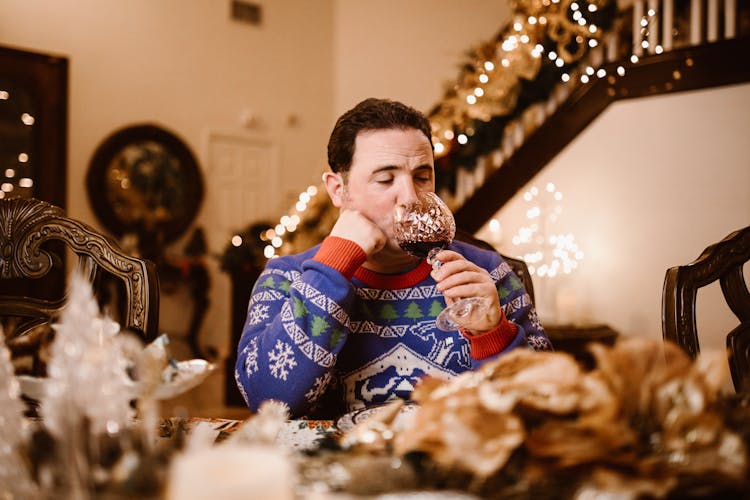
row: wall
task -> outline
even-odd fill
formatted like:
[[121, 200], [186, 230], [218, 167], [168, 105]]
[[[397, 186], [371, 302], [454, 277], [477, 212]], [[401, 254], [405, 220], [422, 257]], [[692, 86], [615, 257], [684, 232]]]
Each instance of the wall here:
[[[661, 293], [665, 272], [670, 267], [691, 262], [711, 243], [750, 223], [750, 143], [746, 140], [750, 126], [750, 83], [700, 91], [617, 102], [609, 108], [497, 214], [502, 228], [501, 250], [514, 255], [512, 237], [527, 219], [525, 213], [530, 207], [521, 196], [532, 184], [542, 188], [550, 181], [563, 193], [563, 212], [551, 232], [573, 233], [585, 256], [578, 270], [552, 287], [535, 277], [535, 285], [549, 302], [539, 306], [548, 311], [548, 318], [555, 322], [555, 293], [568, 294], [566, 318], [582, 322], [605, 322], [626, 335], [642, 335], [661, 339]], [[720, 297], [720, 289], [717, 285], [700, 290], [698, 297], [698, 329], [709, 334], [703, 348], [723, 348], [725, 334], [738, 323]], [[492, 236], [486, 229], [481, 234], [490, 240]]]
[[444, 84], [455, 81], [461, 63], [465, 62], [465, 55], [470, 48], [494, 37], [509, 17], [510, 11], [507, 2], [491, 0], [466, 0], [461, 2], [441, 0], [384, 0], [373, 2], [335, 0], [334, 84], [335, 88], [334, 111], [337, 116], [367, 97], [389, 98], [402, 101], [424, 112], [429, 111], [443, 95]]

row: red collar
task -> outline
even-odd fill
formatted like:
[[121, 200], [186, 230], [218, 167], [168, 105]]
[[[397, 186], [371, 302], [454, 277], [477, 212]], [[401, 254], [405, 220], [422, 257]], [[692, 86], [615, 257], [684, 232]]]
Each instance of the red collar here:
[[391, 290], [409, 288], [425, 280], [432, 270], [432, 268], [424, 258], [415, 268], [405, 273], [392, 275], [384, 274], [369, 270], [363, 267], [359, 267], [354, 273], [354, 277], [368, 286], [374, 288]]

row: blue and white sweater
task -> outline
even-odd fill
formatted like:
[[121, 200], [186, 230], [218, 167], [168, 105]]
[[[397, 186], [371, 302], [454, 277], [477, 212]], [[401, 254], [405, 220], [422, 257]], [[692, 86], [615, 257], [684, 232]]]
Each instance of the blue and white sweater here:
[[396, 398], [408, 398], [418, 380], [427, 375], [445, 379], [475, 368], [483, 362], [518, 346], [547, 351], [551, 347], [529, 297], [518, 278], [499, 254], [456, 241], [448, 247], [488, 271], [496, 284], [505, 317], [494, 330], [475, 336], [440, 331], [435, 326], [435, 318], [445, 306], [444, 297], [436, 288], [429, 264], [423, 260], [414, 270], [398, 275], [383, 275], [362, 268], [366, 255], [355, 243], [329, 236], [322, 244], [302, 253], [271, 260], [256, 282], [249, 304], [246, 322], [239, 345], [235, 376], [239, 388], [249, 407], [255, 412], [264, 400], [272, 399], [286, 402], [293, 416], [331, 417]]

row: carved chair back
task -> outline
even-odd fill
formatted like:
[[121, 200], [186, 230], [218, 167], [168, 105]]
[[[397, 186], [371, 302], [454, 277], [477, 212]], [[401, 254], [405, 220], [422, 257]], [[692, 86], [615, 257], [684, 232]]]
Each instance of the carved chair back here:
[[[149, 340], [157, 336], [159, 297], [158, 277], [153, 263], [126, 255], [114, 241], [85, 224], [65, 216], [61, 208], [40, 200], [16, 198], [0, 200], [0, 280], [39, 279], [48, 274], [61, 260], [53, 254], [45, 244], [54, 240], [59, 241], [79, 258], [78, 269], [93, 283], [102, 270], [123, 281], [125, 306], [120, 322], [122, 327], [138, 331]], [[4, 294], [0, 296], [0, 317], [11, 316], [21, 318], [14, 330], [13, 337], [19, 337], [56, 317], [65, 304], [66, 297], [51, 299]]]
[[663, 337], [680, 345], [690, 356], [695, 357], [700, 351], [695, 308], [698, 289], [719, 280], [723, 295], [730, 309], [738, 319], [741, 324], [728, 333], [726, 343], [730, 369], [734, 386], [737, 392], [750, 391], [750, 294], [743, 272], [743, 267], [750, 259], [750, 225], [732, 233], [721, 241], [706, 248], [698, 258], [689, 264], [670, 268], [666, 274], [663, 291], [662, 314]]

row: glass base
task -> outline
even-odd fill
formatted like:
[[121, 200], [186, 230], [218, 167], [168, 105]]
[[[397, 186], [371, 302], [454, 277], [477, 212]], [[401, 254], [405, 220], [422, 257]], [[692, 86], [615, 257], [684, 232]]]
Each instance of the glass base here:
[[436, 325], [438, 329], [445, 331], [455, 331], [462, 327], [465, 327], [486, 313], [488, 306], [488, 300], [483, 297], [470, 297], [461, 299], [446, 308], [440, 313], [436, 319]]

